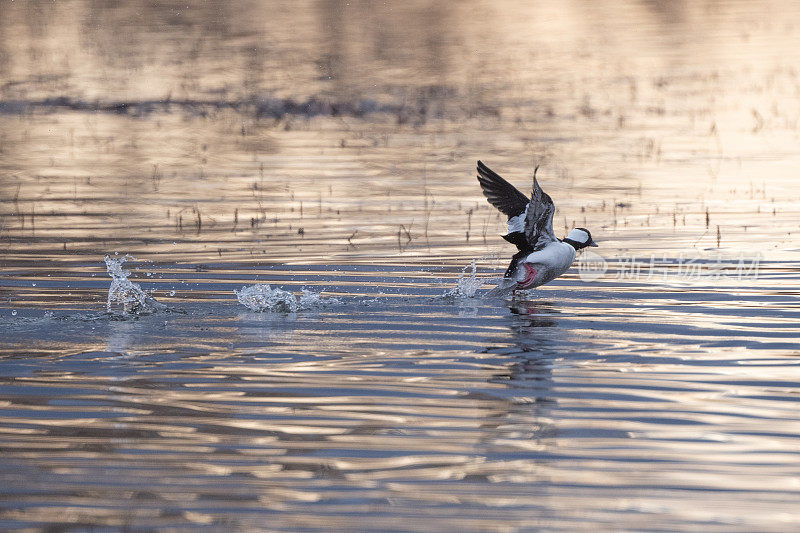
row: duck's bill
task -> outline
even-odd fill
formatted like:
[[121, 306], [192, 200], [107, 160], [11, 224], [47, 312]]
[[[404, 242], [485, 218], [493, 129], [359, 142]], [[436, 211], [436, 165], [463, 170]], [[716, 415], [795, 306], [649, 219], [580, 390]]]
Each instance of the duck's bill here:
[[599, 245], [595, 242], [592, 239], [588, 244], [588, 246], [593, 247], [598, 247]]

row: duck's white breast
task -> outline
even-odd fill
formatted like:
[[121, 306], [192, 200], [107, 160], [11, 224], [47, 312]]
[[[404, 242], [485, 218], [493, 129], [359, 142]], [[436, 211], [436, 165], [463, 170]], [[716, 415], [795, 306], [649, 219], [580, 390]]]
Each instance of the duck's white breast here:
[[570, 267], [574, 259], [576, 252], [572, 246], [566, 243], [557, 241], [550, 244], [541, 250], [529, 254], [524, 260], [525, 263], [530, 263], [538, 265], [541, 271], [536, 280], [537, 285], [546, 283], [566, 272]]

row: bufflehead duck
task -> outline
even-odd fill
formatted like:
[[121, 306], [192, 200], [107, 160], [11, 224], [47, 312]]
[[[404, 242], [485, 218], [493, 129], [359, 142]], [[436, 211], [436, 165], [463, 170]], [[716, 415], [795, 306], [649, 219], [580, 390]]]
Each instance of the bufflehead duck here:
[[568, 270], [573, 262], [577, 250], [590, 246], [597, 247], [588, 229], [575, 227], [565, 238], [560, 240], [555, 237], [552, 224], [555, 208], [552, 199], [541, 188], [536, 179], [537, 166], [534, 171], [532, 196], [530, 200], [516, 188], [478, 160], [477, 166], [478, 180], [488, 201], [508, 217], [508, 234], [502, 237], [520, 250], [514, 255], [502, 281], [497, 287], [501, 292], [508, 289], [529, 289], [548, 283]]

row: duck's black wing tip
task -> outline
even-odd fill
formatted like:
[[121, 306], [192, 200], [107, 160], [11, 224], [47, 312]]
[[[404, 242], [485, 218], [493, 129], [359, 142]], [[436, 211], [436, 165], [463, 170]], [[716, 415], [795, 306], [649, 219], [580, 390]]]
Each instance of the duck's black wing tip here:
[[512, 185], [486, 166], [482, 161], [478, 160], [477, 165], [477, 178], [488, 201], [499, 210], [509, 217], [514, 217], [524, 212], [529, 202], [528, 198]]

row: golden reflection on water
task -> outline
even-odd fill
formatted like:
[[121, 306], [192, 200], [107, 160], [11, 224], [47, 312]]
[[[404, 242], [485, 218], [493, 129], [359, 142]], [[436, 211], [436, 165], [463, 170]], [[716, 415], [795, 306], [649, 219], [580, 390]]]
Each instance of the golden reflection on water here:
[[[799, 11], [782, 3], [552, 2], [375, 3], [325, 2], [96, 3], [79, 1], [7, 3], [0, 14], [0, 314], [4, 333], [0, 346], [0, 527], [303, 529], [493, 530], [550, 529], [785, 530], [798, 519], [797, 418], [797, 189]], [[586, 282], [575, 270], [539, 292], [512, 303], [443, 297], [470, 260], [477, 260], [480, 276], [498, 276], [510, 256], [500, 216], [482, 197], [472, 169], [479, 158], [524, 189], [534, 165], [557, 206], [556, 234], [577, 225], [590, 227], [609, 266], [604, 276]], [[125, 320], [103, 315], [109, 283], [101, 259], [114, 251], [135, 255], [131, 277], [175, 310]], [[233, 289], [257, 281], [292, 290], [308, 287], [340, 303], [295, 314], [251, 313], [235, 302]], [[737, 277], [736, 265], [761, 253], [758, 275]], [[705, 275], [688, 276], [681, 263], [694, 257]]]
[[[678, 251], [715, 248], [718, 225], [724, 250], [758, 244], [779, 255], [797, 225], [792, 184], [800, 110], [797, 103], [795, 12], [781, 13], [781, 23], [773, 21], [776, 8], [742, 9], [742, 4], [671, 7], [630, 4], [528, 6], [467, 3], [446, 10], [419, 3], [402, 7], [328, 2], [278, 9], [257, 4], [204, 6], [195, 10], [133, 3], [120, 8], [82, 8], [92, 16], [77, 19], [70, 3], [9, 8], [4, 56], [3, 186], [5, 231], [16, 253], [98, 255], [111, 248], [184, 260], [248, 260], [289, 262], [299, 250], [313, 261], [350, 260], [379, 254], [402, 258], [505, 253], [495, 236], [503, 223], [475, 188], [471, 161], [481, 156], [521, 186], [534, 163], [543, 163], [543, 180], [560, 207], [559, 232], [575, 223], [600, 228], [605, 250]], [[309, 118], [288, 106], [314, 98], [340, 106]], [[364, 117], [347, 114], [366, 100], [388, 108]], [[259, 100], [285, 102], [279, 116], [260, 115]], [[121, 113], [103, 112], [102, 104], [126, 104]], [[102, 46], [114, 34], [114, 46]]]

